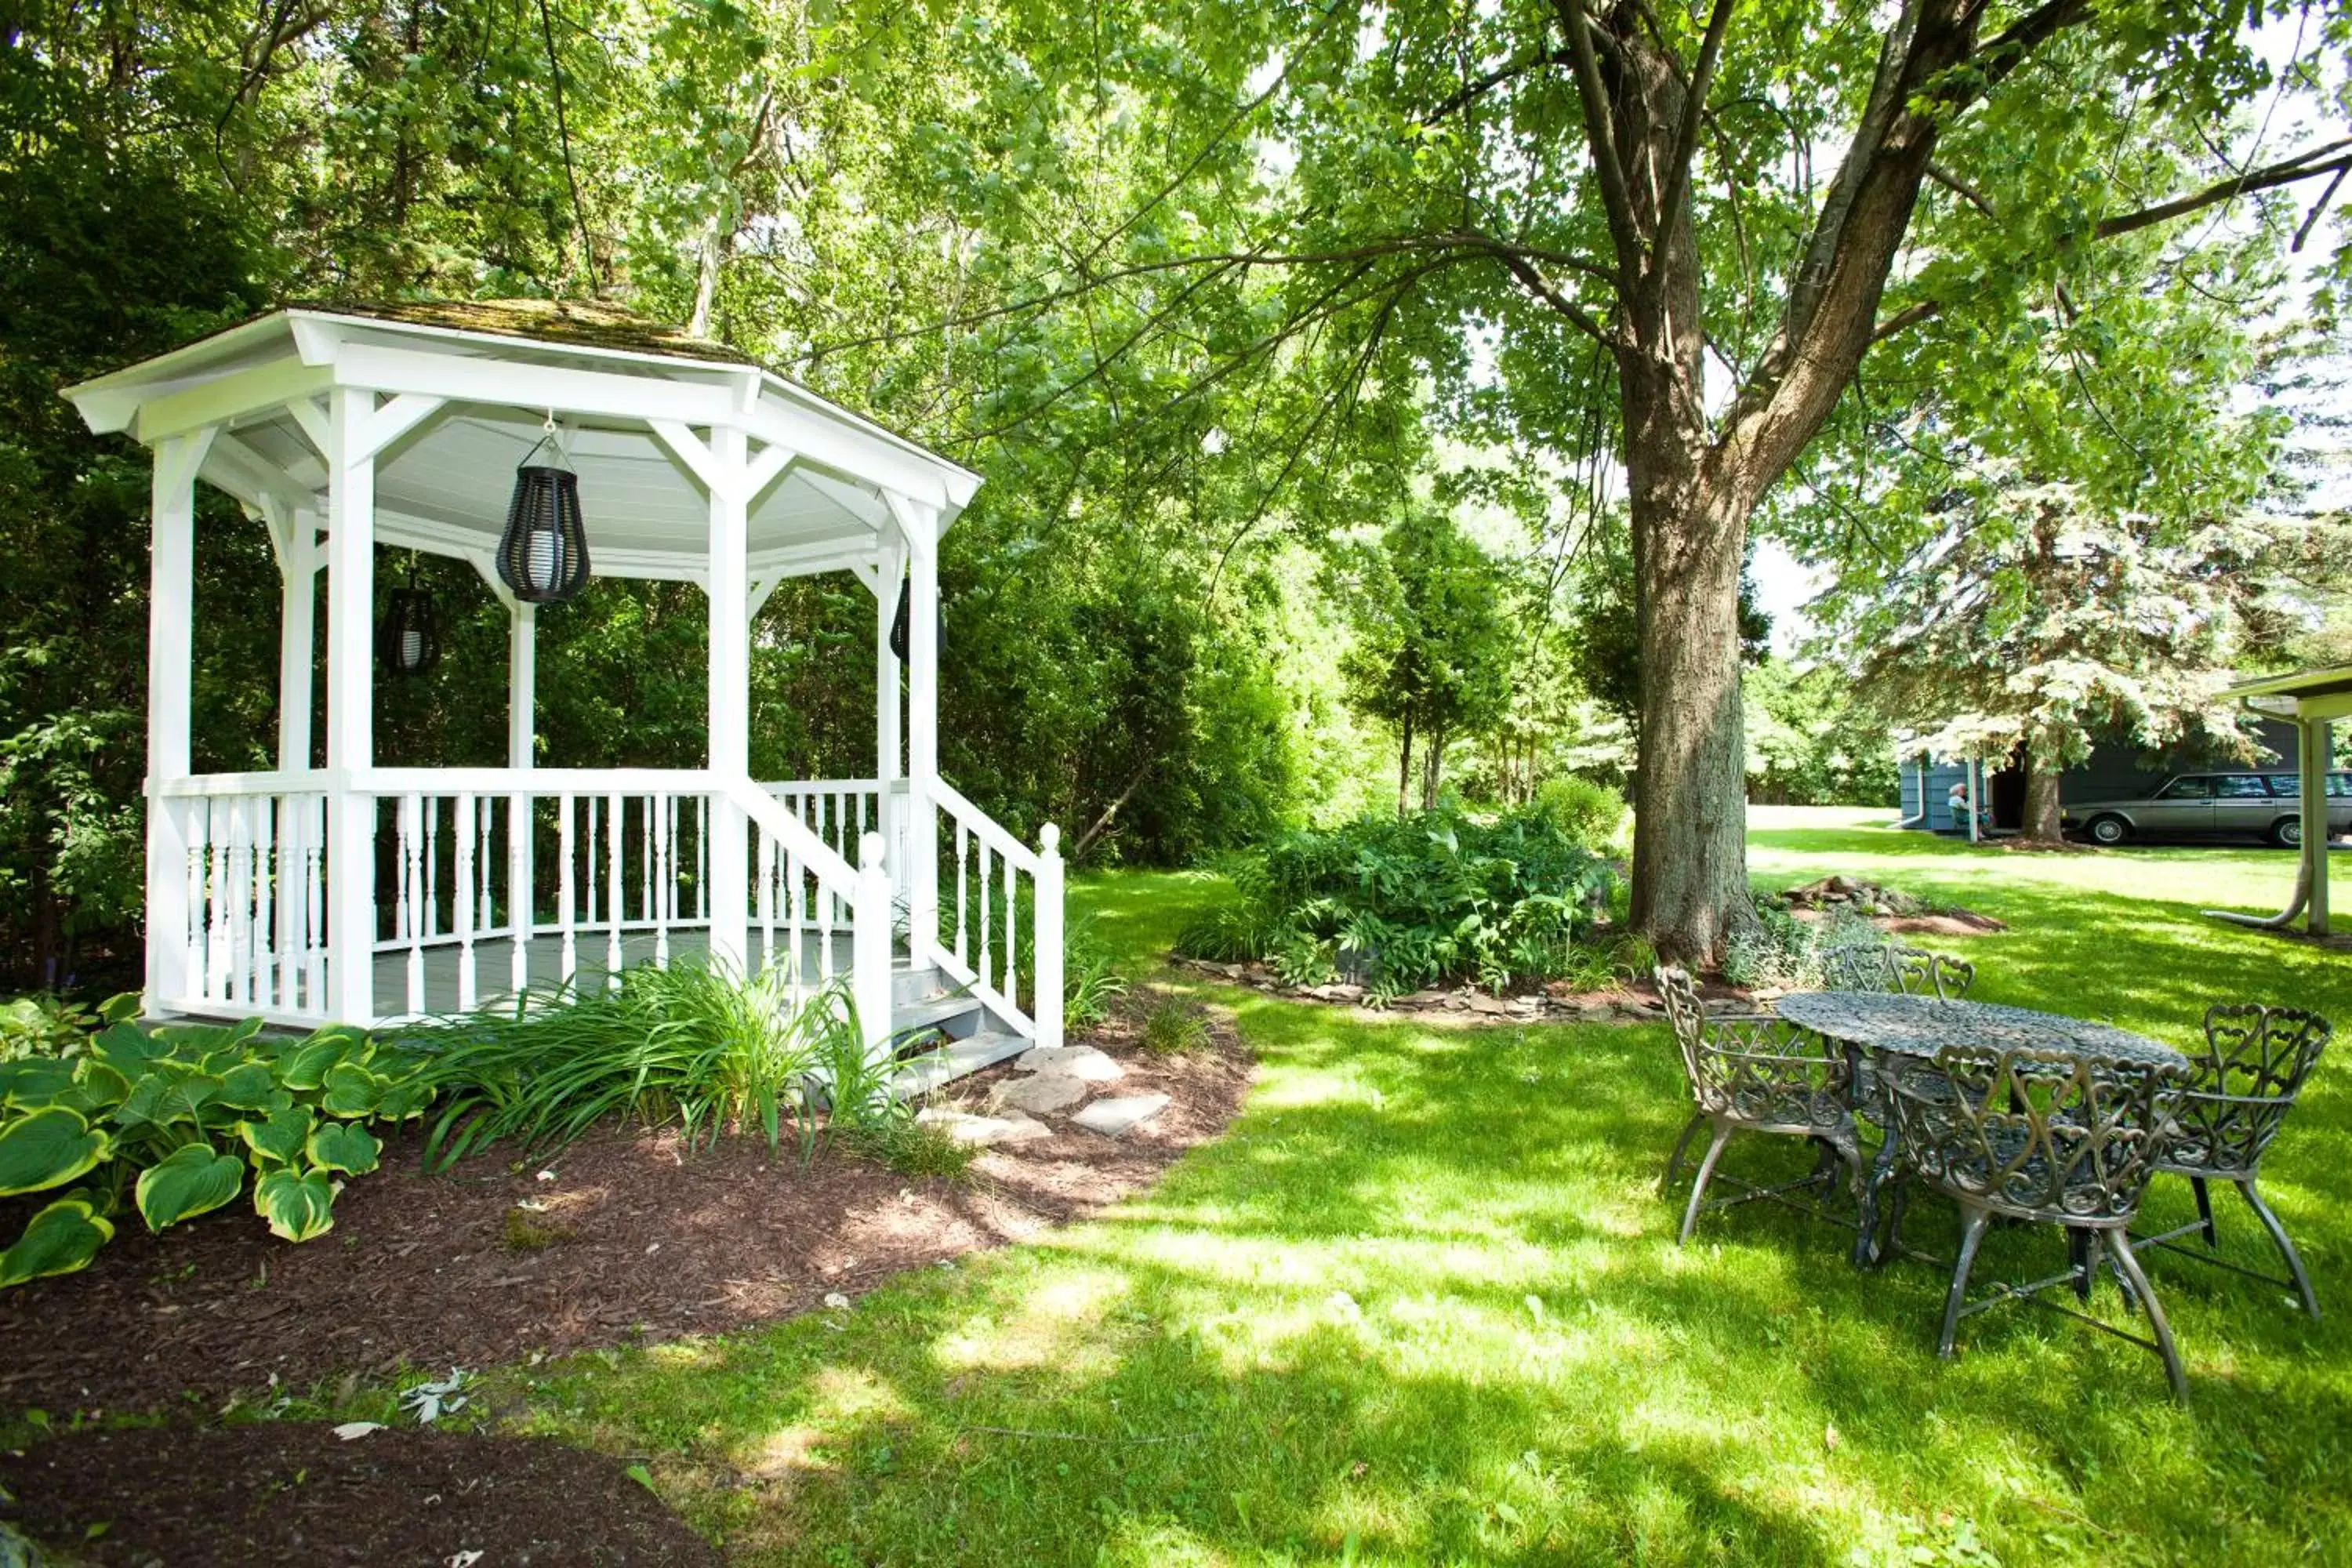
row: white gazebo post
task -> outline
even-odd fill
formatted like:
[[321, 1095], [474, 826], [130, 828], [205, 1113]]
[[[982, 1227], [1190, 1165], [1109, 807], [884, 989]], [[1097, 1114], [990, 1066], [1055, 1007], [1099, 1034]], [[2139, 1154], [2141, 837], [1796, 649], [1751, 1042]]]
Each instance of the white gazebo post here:
[[907, 566], [904, 545], [890, 543], [884, 530], [877, 539], [876, 571], [873, 583], [877, 602], [877, 773], [879, 826], [887, 842], [886, 864], [894, 875], [902, 875], [908, 845], [908, 813], [897, 785], [905, 775], [901, 697], [902, 664], [890, 647], [890, 636]]
[[895, 495], [891, 497], [910, 550], [908, 679], [908, 862], [900, 878], [908, 901], [910, 955], [916, 963], [939, 944], [938, 831], [931, 788], [939, 774], [937, 724], [939, 595], [938, 576], [939, 508]]
[[304, 507], [284, 513], [281, 532], [281, 631], [278, 763], [280, 772], [308, 771], [312, 763], [312, 704], [316, 645], [315, 615], [316, 578], [320, 563], [316, 513]]
[[[746, 434], [740, 425], [719, 424], [709, 433], [710, 472], [705, 477], [710, 502], [707, 585], [709, 606], [708, 682], [708, 766], [723, 781], [749, 781], [749, 627], [748, 510], [750, 499]], [[714, 791], [709, 814], [709, 950], [714, 961], [738, 973], [748, 973], [748, 896], [750, 885], [747, 819], [740, 805]]]
[[191, 693], [194, 481], [216, 430], [209, 426], [165, 439], [155, 447], [152, 461], [147, 807], [145, 1010], [152, 1014], [189, 988], [189, 846], [184, 812], [202, 804], [169, 802], [162, 794], [163, 784], [187, 776], [191, 764]]
[[[509, 900], [513, 936], [510, 964], [510, 986], [519, 995], [529, 984], [529, 948], [534, 930], [535, 900], [534, 826], [533, 796], [519, 790], [509, 800]], [[520, 772], [535, 766], [535, 605], [510, 597], [508, 767]]]
[[373, 768], [373, 460], [362, 426], [375, 406], [373, 393], [338, 385], [330, 394], [327, 449], [328, 521], [328, 679], [326, 764], [330, 773], [328, 803], [327, 913], [331, 957], [326, 1013], [335, 1020], [364, 1024], [373, 1020], [373, 948], [376, 935], [373, 796], [355, 788], [356, 778]]

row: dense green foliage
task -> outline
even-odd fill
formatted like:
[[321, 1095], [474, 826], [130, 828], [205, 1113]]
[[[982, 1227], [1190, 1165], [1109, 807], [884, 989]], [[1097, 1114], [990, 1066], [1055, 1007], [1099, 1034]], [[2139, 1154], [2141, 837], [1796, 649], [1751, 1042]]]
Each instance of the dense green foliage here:
[[150, 1032], [119, 1021], [55, 1054], [26, 1055], [0, 1064], [0, 1198], [56, 1192], [0, 1256], [0, 1288], [85, 1267], [113, 1234], [112, 1217], [129, 1197], [151, 1230], [160, 1230], [236, 1200], [251, 1174], [253, 1207], [278, 1237], [299, 1243], [328, 1231], [341, 1184], [375, 1169], [383, 1147], [368, 1124], [396, 1124], [420, 1115], [431, 1095], [414, 1058], [348, 1029], [326, 1029], [301, 1038], [263, 1037], [259, 1019], [230, 1027], [175, 1024]]
[[1893, 727], [1883, 706], [1863, 700], [1849, 671], [1833, 662], [1802, 663], [1768, 658], [1748, 668], [1743, 684], [1746, 707], [1749, 799], [1756, 804], [1897, 805], [1900, 794]]
[[1184, 931], [1177, 951], [1197, 958], [1267, 960], [1288, 984], [1315, 984], [1354, 974], [1373, 999], [1392, 997], [1446, 980], [1466, 980], [1496, 992], [1568, 973], [1614, 881], [1607, 862], [1538, 810], [1522, 811], [1487, 823], [1443, 807], [1406, 817], [1378, 812], [1327, 831], [1298, 831], [1283, 836], [1236, 864], [1237, 900]]

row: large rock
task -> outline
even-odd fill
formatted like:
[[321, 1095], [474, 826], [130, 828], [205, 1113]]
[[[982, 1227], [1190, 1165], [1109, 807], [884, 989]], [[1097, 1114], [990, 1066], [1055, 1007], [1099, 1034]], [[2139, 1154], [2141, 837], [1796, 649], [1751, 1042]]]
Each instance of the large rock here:
[[1017, 1112], [1006, 1117], [991, 1117], [931, 1107], [919, 1113], [917, 1120], [921, 1123], [939, 1126], [959, 1142], [985, 1146], [1023, 1142], [1055, 1136], [1051, 1128], [1027, 1115]]
[[1115, 1059], [1095, 1047], [1081, 1046], [1062, 1047], [1034, 1047], [1016, 1058], [1015, 1068], [1023, 1072], [1063, 1075], [1088, 1083], [1108, 1083], [1124, 1077], [1124, 1069]]
[[1106, 1136], [1120, 1136], [1155, 1117], [1171, 1102], [1169, 1094], [1157, 1092], [1141, 1095], [1099, 1099], [1071, 1118], [1076, 1124]]
[[1085, 1099], [1092, 1091], [1087, 1081], [1069, 1074], [1055, 1072], [1032, 1074], [1010, 1079], [999, 1084], [992, 1096], [993, 1105], [1035, 1115], [1056, 1114]]

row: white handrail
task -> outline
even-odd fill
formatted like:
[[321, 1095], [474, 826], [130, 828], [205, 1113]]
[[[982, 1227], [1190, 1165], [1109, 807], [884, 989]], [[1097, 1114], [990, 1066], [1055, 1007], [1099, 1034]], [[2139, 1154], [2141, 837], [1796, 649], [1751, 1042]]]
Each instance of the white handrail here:
[[943, 779], [932, 779], [927, 786], [934, 801], [989, 847], [992, 852], [1011, 863], [1016, 868], [1034, 877], [1041, 865], [1038, 857]]

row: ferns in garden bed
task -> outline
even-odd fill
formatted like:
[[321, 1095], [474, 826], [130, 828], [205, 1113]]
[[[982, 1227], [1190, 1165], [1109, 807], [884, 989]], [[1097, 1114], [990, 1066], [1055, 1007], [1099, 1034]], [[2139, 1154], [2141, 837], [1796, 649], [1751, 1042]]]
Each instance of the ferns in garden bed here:
[[1209, 914], [1180, 935], [1176, 950], [1182, 955], [1224, 961], [1265, 959], [1286, 984], [1303, 986], [1352, 974], [1376, 997], [1391, 997], [1444, 981], [1467, 980], [1492, 990], [1547, 980], [1586, 967], [1580, 955], [1615, 880], [1606, 860], [1573, 839], [1544, 812], [1526, 809], [1487, 823], [1444, 808], [1404, 819], [1376, 813], [1328, 831], [1286, 833], [1242, 863], [1235, 876], [1241, 900]]

